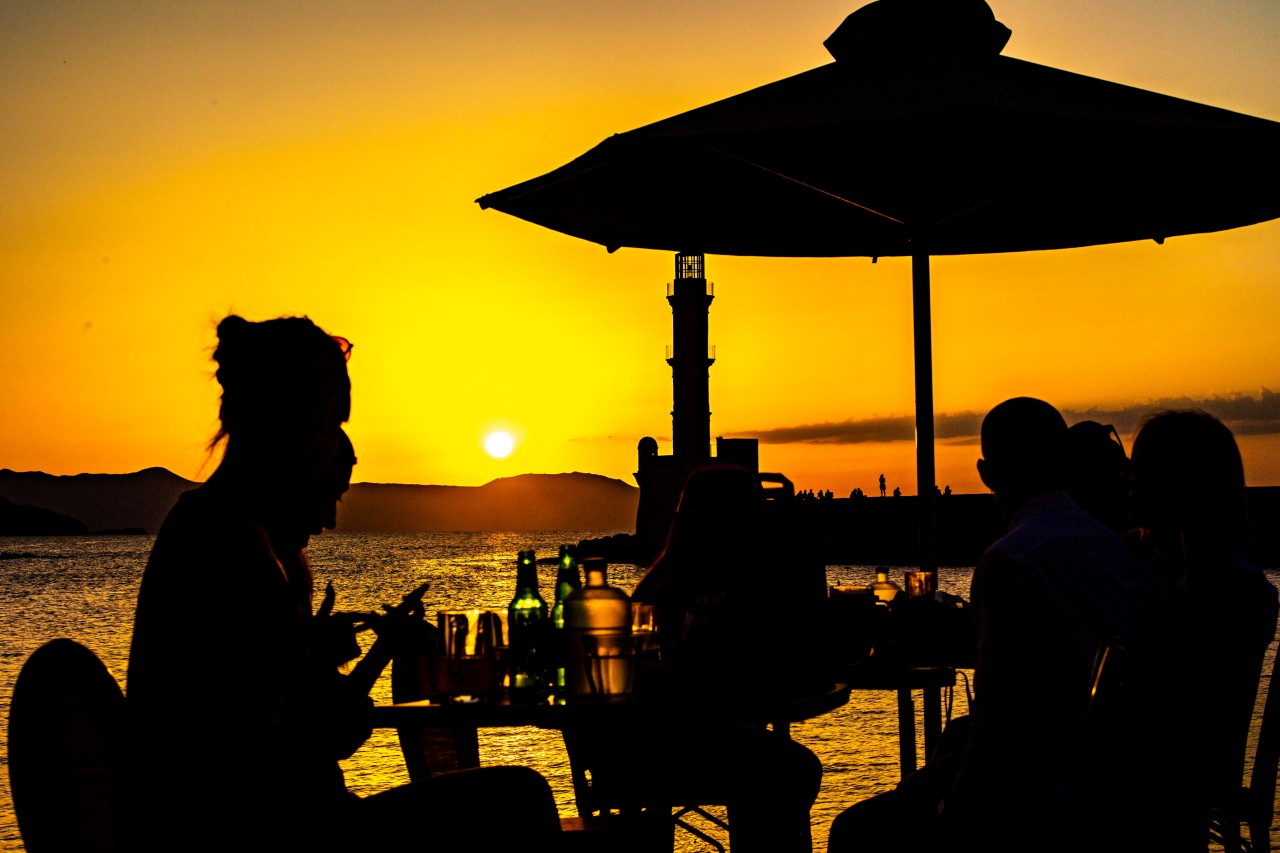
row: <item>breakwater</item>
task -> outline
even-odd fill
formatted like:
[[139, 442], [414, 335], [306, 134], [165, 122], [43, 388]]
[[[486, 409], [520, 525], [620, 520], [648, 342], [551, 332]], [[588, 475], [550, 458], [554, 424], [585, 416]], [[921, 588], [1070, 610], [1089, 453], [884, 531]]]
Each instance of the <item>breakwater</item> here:
[[[805, 529], [812, 530], [827, 565], [914, 565], [918, 563], [918, 497], [912, 496], [797, 500], [794, 510], [806, 516]], [[938, 565], [973, 566], [986, 548], [1004, 533], [1006, 527], [992, 495], [954, 494], [936, 497]], [[1253, 558], [1266, 568], [1280, 568], [1280, 487], [1255, 487], [1248, 489], [1249, 513], [1253, 529]], [[581, 543], [584, 551], [601, 554], [616, 563], [646, 564], [650, 556], [641, 552], [633, 537], [623, 534]]]

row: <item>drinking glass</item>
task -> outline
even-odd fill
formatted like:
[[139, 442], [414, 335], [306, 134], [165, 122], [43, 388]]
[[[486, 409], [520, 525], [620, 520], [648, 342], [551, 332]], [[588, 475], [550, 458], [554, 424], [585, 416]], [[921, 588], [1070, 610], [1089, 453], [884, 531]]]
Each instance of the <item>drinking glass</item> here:
[[627, 695], [633, 693], [636, 667], [636, 644], [651, 633], [630, 634], [623, 632], [584, 634], [582, 639], [587, 679], [593, 697], [599, 699]]
[[657, 630], [655, 605], [650, 602], [640, 602], [632, 601], [630, 605], [631, 621], [631, 629], [632, 633], [653, 632]]
[[905, 571], [905, 584], [908, 598], [913, 598], [932, 596], [937, 588], [937, 577], [935, 572], [915, 570]]
[[500, 672], [497, 662], [506, 635], [500, 611], [475, 608], [442, 610], [438, 612], [438, 623], [441, 634], [442, 648], [437, 664], [437, 688], [440, 693], [453, 698], [469, 697], [480, 698], [490, 695], [501, 687]]

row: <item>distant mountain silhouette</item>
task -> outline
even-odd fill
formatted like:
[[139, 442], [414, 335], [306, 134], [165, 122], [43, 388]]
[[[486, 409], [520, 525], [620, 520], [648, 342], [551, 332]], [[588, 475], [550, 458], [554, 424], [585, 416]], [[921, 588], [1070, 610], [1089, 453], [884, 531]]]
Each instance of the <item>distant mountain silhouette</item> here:
[[640, 489], [617, 479], [577, 472], [557, 474], [528, 474], [495, 480], [478, 487], [360, 483], [353, 485], [339, 506], [337, 531], [353, 532], [510, 531], [549, 530], [634, 531]]
[[128, 474], [99, 474], [51, 475], [40, 472], [18, 472], [0, 468], [0, 496], [16, 503], [45, 508], [80, 520], [93, 532], [134, 528], [155, 535], [165, 516], [180, 494], [198, 485], [163, 468], [155, 467]]
[[83, 535], [90, 531], [82, 521], [44, 508], [14, 503], [0, 496], [0, 536], [15, 536]]
[[[605, 476], [575, 472], [559, 474], [528, 474], [499, 479], [478, 487], [360, 483], [353, 486], [339, 506], [339, 532], [423, 532], [427, 531], [540, 530], [633, 531], [639, 496], [638, 488]], [[153, 536], [180, 494], [199, 485], [160, 467], [129, 474], [84, 474], [65, 476], [0, 469], [0, 497], [29, 509], [40, 508], [78, 520], [91, 532], [139, 529]], [[44, 535], [51, 521], [24, 514], [21, 519], [38, 526], [30, 531], [18, 525], [3, 535]], [[67, 533], [87, 531], [66, 529]]]
[[[640, 489], [617, 479], [577, 472], [556, 474], [528, 474], [495, 480], [477, 487], [362, 483], [354, 484], [339, 506], [337, 530], [347, 532], [507, 531], [566, 530], [608, 533], [634, 533]], [[0, 535], [46, 535], [140, 530], [153, 535], [180, 494], [198, 485], [160, 467], [132, 473], [63, 476], [0, 469]], [[915, 560], [915, 498], [839, 499], [809, 504], [806, 509], [822, 517], [819, 527], [822, 547], [830, 563], [905, 564]], [[938, 500], [939, 559], [950, 565], [969, 565], [1004, 530], [990, 495], [955, 495]], [[1248, 490], [1249, 508], [1256, 546], [1255, 558], [1268, 567], [1280, 567], [1280, 487], [1253, 487]], [[598, 539], [599, 547], [629, 553], [629, 536]]]

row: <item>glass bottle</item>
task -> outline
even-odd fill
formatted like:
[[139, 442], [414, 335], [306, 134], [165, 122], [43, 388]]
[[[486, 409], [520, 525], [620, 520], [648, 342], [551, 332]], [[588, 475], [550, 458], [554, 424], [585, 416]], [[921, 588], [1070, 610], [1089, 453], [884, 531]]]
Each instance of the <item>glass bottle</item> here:
[[552, 627], [556, 629], [564, 629], [564, 600], [568, 594], [582, 587], [582, 581], [576, 554], [576, 547], [572, 545], [560, 545], [554, 603], [551, 612]]
[[572, 545], [560, 545], [554, 603], [551, 610], [551, 626], [553, 634], [552, 651], [554, 656], [552, 686], [558, 693], [562, 693], [566, 686], [566, 673], [568, 646], [565, 637], [564, 603], [567, 595], [582, 588], [582, 582], [576, 554], [576, 547]]
[[566, 688], [569, 696], [591, 696], [591, 683], [588, 678], [584, 641], [615, 638], [630, 634], [630, 599], [623, 590], [607, 584], [607, 562], [601, 558], [588, 558], [582, 562], [585, 573], [585, 585], [566, 596], [564, 607], [565, 637], [569, 652], [566, 676]]
[[879, 601], [889, 606], [901, 591], [901, 587], [889, 578], [887, 568], [879, 567], [875, 571], [876, 579], [870, 586]]
[[516, 592], [508, 607], [509, 661], [509, 686], [512, 697], [528, 697], [546, 688], [545, 651], [548, 608], [538, 589], [536, 560], [534, 550], [523, 550], [518, 553]]

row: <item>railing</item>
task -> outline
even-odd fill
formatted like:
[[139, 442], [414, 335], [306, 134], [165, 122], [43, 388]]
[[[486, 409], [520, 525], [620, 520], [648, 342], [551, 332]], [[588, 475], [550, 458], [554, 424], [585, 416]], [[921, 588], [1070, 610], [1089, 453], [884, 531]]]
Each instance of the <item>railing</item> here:
[[[668, 298], [675, 294], [676, 281], [669, 281], [666, 286], [666, 294]], [[706, 295], [714, 298], [714, 282], [707, 281], [705, 290]]]
[[[714, 362], [716, 358], [716, 345], [709, 345], [707, 351], [707, 358], [709, 361]], [[669, 344], [665, 346], [665, 356], [667, 361], [670, 362], [674, 357], [674, 349], [673, 345]]]

